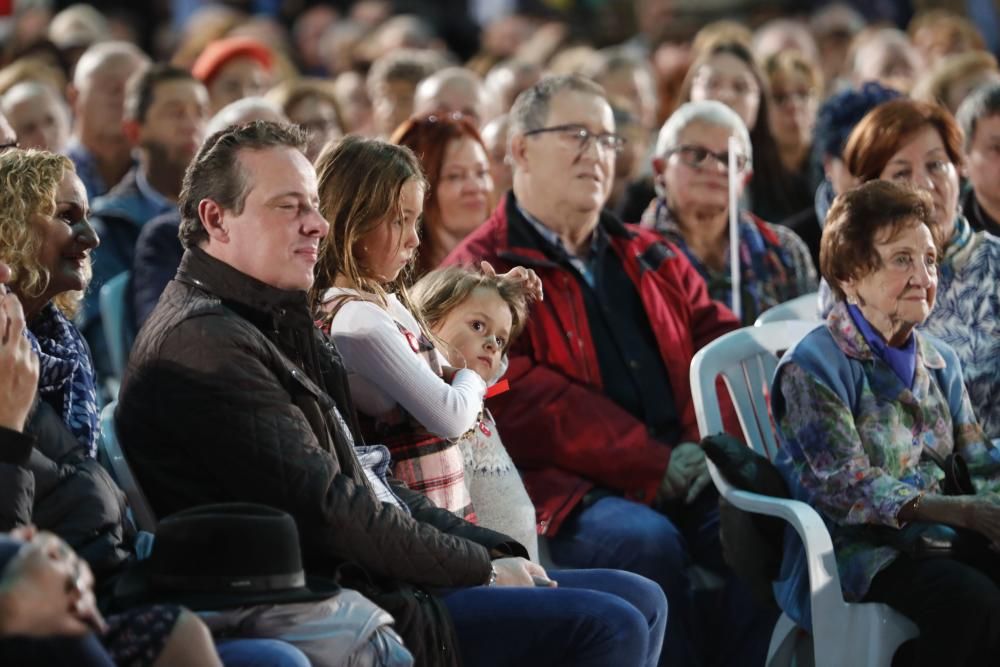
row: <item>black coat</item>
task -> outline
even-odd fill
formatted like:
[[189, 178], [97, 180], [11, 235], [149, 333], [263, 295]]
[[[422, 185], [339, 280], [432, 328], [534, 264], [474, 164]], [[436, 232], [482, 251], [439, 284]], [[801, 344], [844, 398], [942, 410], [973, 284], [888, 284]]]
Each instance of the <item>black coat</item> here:
[[126, 504], [124, 495], [97, 461], [91, 458], [48, 403], [40, 400], [23, 434], [0, 428], [0, 533], [30, 523], [60, 536], [90, 565], [99, 582], [105, 581], [131, 559], [134, 535], [131, 525], [125, 520]]
[[[283, 509], [296, 518], [307, 569], [316, 574], [340, 574], [342, 584], [359, 589], [393, 614], [407, 645], [421, 665], [457, 665], [452, 627], [442, 604], [425, 590], [485, 584], [490, 574], [490, 550], [526, 556], [524, 548], [506, 536], [471, 525], [397, 483], [396, 490], [412, 511], [412, 516], [377, 500], [349, 441], [363, 444], [342, 362], [334, 346], [314, 327], [303, 292], [278, 290], [253, 279], [197, 249], [185, 253], [176, 278], [168, 286], [135, 342], [123, 383], [116, 418], [120, 440], [139, 480], [158, 517], [199, 504], [233, 501], [258, 502]], [[333, 413], [334, 404], [348, 424], [349, 435]]]

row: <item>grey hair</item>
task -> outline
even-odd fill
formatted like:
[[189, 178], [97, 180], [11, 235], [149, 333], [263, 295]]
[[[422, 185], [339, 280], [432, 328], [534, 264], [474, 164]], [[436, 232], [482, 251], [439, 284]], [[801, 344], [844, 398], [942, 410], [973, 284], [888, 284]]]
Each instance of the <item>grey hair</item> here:
[[752, 165], [752, 146], [749, 133], [741, 117], [729, 107], [715, 99], [684, 103], [671, 114], [660, 130], [654, 151], [657, 157], [663, 157], [666, 152], [679, 144], [680, 136], [689, 125], [696, 121], [730, 130], [742, 143], [747, 159], [748, 167]]
[[205, 136], [210, 136], [230, 126], [239, 125], [256, 120], [287, 123], [288, 119], [283, 110], [274, 102], [264, 97], [253, 96], [240, 99], [230, 103], [221, 109], [211, 118], [206, 127]]
[[965, 150], [969, 151], [974, 138], [978, 122], [983, 118], [995, 115], [1000, 115], [1000, 82], [982, 86], [976, 89], [966, 97], [959, 107], [956, 113], [956, 119], [964, 134]]
[[140, 67], [147, 66], [151, 62], [148, 56], [133, 43], [124, 41], [109, 41], [97, 43], [87, 48], [80, 57], [74, 69], [73, 84], [77, 89], [85, 87], [88, 80], [103, 69], [107, 64], [127, 59], [133, 59]]
[[532, 87], [525, 90], [518, 95], [509, 113], [509, 137], [542, 128], [548, 115], [551, 102], [554, 97], [564, 91], [587, 93], [606, 100], [605, 91], [601, 86], [587, 78], [577, 75], [558, 75], [545, 77]]

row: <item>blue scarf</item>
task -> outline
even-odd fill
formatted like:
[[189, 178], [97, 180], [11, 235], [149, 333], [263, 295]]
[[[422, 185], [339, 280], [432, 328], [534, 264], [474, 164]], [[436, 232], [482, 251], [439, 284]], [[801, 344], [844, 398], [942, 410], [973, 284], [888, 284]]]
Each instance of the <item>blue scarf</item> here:
[[854, 323], [875, 355], [889, 366], [906, 387], [912, 389], [916, 367], [916, 350], [915, 337], [912, 333], [902, 348], [892, 347], [877, 333], [856, 305], [848, 304], [847, 308]]
[[54, 305], [49, 303], [25, 333], [40, 361], [40, 369], [38, 389], [40, 397], [52, 406], [89, 455], [96, 458], [99, 429], [99, 409], [96, 394], [96, 380], [88, 347], [80, 332]]

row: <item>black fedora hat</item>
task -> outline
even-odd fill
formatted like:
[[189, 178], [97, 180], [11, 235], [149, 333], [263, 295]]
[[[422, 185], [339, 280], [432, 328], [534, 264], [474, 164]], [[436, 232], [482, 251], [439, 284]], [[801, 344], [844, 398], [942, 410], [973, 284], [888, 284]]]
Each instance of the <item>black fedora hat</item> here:
[[340, 588], [331, 581], [306, 576], [302, 564], [298, 533], [294, 519], [287, 513], [267, 506], [248, 503], [228, 503], [199, 506], [173, 514], [159, 521], [151, 556], [131, 568], [117, 581], [115, 588], [115, 608], [150, 602], [173, 602], [197, 610], [221, 609], [262, 604], [280, 604], [322, 600], [335, 595]]

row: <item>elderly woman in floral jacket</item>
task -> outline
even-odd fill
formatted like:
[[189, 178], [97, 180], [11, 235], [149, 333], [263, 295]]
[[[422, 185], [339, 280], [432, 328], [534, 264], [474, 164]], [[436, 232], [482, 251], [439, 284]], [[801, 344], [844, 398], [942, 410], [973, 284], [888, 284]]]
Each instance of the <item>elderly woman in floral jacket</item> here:
[[[839, 196], [829, 212], [821, 244], [821, 269], [837, 300], [823, 326], [817, 328], [784, 355], [773, 380], [772, 405], [782, 447], [776, 461], [794, 496], [816, 507], [830, 527], [845, 600], [884, 602], [914, 620], [920, 637], [910, 646], [920, 665], [992, 665], [1000, 650], [1000, 555], [986, 547], [1000, 545], [1000, 504], [994, 490], [1000, 485], [1000, 456], [977, 423], [954, 349], [915, 327], [925, 321], [935, 304], [942, 230], [935, 224], [933, 199], [924, 192], [878, 179]], [[783, 579], [775, 589], [784, 610], [808, 627], [808, 586], [793, 575], [803, 567], [802, 543], [790, 535], [786, 540]], [[907, 547], [904, 537], [964, 528], [963, 538], [979, 548], [929, 559]], [[932, 461], [960, 452], [976, 479], [975, 495], [943, 495], [944, 470]]]
[[[954, 348], [962, 365], [973, 409], [988, 437], [1000, 439], [1000, 360], [1000, 240], [985, 232], [974, 232], [959, 207], [959, 176], [962, 166], [962, 133], [952, 115], [942, 107], [908, 99], [897, 99], [878, 106], [863, 118], [849, 138], [844, 153], [844, 160], [853, 177], [860, 182], [881, 179], [910, 183], [929, 193], [934, 203], [934, 222], [941, 231], [944, 244], [939, 263], [938, 299], [933, 311], [921, 327], [924, 332], [937, 336]], [[828, 313], [834, 301], [828, 285], [821, 286], [821, 313]]]

